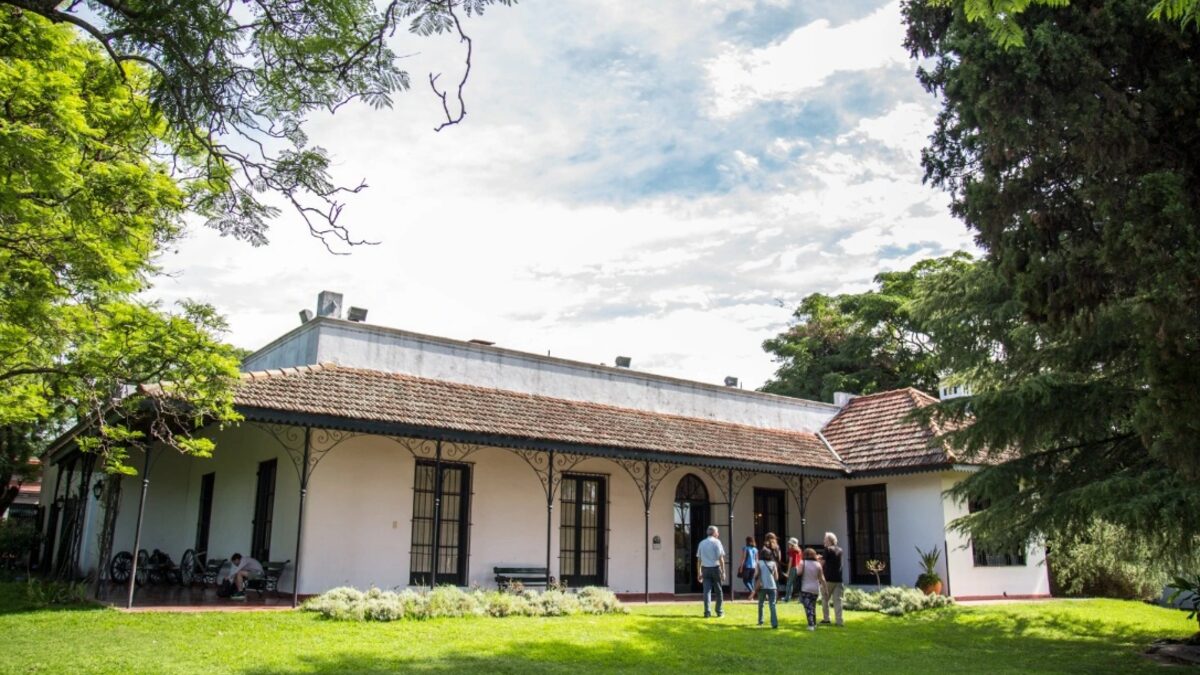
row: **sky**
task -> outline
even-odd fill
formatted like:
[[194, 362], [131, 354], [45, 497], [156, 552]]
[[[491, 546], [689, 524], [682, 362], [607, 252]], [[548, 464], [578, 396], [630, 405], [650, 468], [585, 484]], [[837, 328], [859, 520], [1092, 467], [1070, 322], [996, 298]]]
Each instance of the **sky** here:
[[399, 35], [392, 41], [415, 85], [386, 110], [353, 105], [310, 121], [310, 139], [334, 155], [334, 177], [346, 184], [365, 180], [370, 187], [349, 199], [341, 220], [355, 236], [378, 242], [334, 256], [286, 209], [268, 233], [270, 245], [255, 248], [198, 226], [160, 262], [167, 272], [151, 294], [166, 304], [185, 298], [211, 303], [229, 319], [231, 343], [255, 350], [299, 324], [298, 311], [314, 307], [319, 290], [343, 292], [346, 304], [368, 308], [368, 323], [460, 339], [486, 339], [503, 347], [608, 365], [619, 355], [630, 356], [634, 369], [714, 383], [735, 375], [747, 389], [760, 386], [777, 368], [760, 344], [788, 327], [794, 309], [806, 294], [866, 291], [876, 273], [973, 246], [966, 228], [947, 213], [948, 196], [921, 182], [920, 150], [933, 126], [938, 101], [921, 89], [905, 49], [899, 2], [787, 0], [524, 0], [465, 22], [475, 48], [464, 123], [435, 133], [441, 106], [425, 83], [430, 71], [453, 81], [463, 68], [458, 39]]

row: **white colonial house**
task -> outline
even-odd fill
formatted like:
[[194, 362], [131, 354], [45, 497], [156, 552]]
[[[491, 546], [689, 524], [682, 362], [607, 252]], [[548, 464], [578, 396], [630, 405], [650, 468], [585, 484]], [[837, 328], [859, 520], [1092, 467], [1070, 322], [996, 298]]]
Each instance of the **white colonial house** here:
[[[772, 532], [818, 546], [825, 531], [836, 533], [845, 549], [847, 582], [874, 586], [866, 561], [884, 560], [883, 583], [913, 585], [920, 571], [917, 550], [940, 549], [944, 591], [959, 598], [1040, 597], [1049, 595], [1043, 549], [997, 554], [979, 550], [947, 526], [968, 508], [943, 493], [975, 468], [960, 462], [908, 413], [936, 400], [911, 388], [840, 400], [834, 405], [509, 350], [482, 341], [460, 341], [340, 319], [340, 295], [323, 293], [317, 317], [305, 312], [305, 322], [247, 358], [235, 401], [246, 421], [232, 428], [206, 430], [218, 447], [212, 459], [195, 459], [162, 448], [131, 461], [144, 475], [125, 479], [115, 526], [113, 551], [133, 550], [143, 478], [148, 481], [139, 541], [143, 549], [162, 549], [177, 561], [187, 548], [225, 559], [236, 551], [267, 561], [289, 561], [279, 588], [311, 595], [336, 586], [495, 585], [495, 567], [536, 566], [574, 587], [599, 584], [636, 597], [666, 598], [695, 592], [694, 553], [707, 525], [719, 525], [728, 549], [737, 552], [746, 536]], [[52, 448], [42, 486], [48, 536], [42, 563], [83, 575], [108, 566], [97, 559], [97, 533], [101, 523], [91, 456], [79, 453], [68, 433]]]

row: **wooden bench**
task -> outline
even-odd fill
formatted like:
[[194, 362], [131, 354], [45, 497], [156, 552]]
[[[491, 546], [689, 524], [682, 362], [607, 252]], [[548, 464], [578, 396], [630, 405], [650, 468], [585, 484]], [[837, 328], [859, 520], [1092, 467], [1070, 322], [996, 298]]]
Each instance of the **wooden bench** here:
[[549, 577], [547, 567], [513, 567], [497, 566], [493, 568], [497, 585], [502, 589], [510, 587], [514, 583], [519, 583], [524, 586], [546, 586], [554, 581], [552, 577]]
[[264, 570], [263, 575], [247, 579], [245, 583], [245, 590], [253, 590], [259, 593], [260, 597], [269, 592], [273, 593], [277, 591], [278, 583], [281, 576], [287, 565], [290, 564], [290, 560], [280, 562], [268, 562], [263, 565]]

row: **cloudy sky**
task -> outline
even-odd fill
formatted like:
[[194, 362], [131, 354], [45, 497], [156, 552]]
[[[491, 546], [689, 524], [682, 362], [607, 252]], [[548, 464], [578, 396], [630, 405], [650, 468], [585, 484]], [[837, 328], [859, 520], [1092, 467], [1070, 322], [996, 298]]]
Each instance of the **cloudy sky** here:
[[632, 356], [633, 368], [716, 383], [731, 374], [756, 388], [775, 370], [760, 343], [787, 326], [792, 309], [807, 293], [865, 290], [875, 273], [971, 246], [966, 230], [946, 213], [947, 197], [920, 182], [919, 151], [931, 128], [936, 101], [920, 90], [903, 47], [899, 3], [865, 0], [690, 0], [526, 0], [467, 22], [476, 50], [465, 123], [435, 134], [440, 106], [423, 82], [431, 70], [455, 78], [462, 57], [456, 40], [397, 36], [395, 45], [417, 85], [386, 111], [353, 106], [312, 122], [310, 136], [335, 155], [335, 175], [348, 184], [365, 178], [370, 188], [350, 200], [342, 219], [355, 235], [381, 243], [333, 257], [287, 211], [270, 230], [271, 245], [257, 249], [198, 227], [163, 263], [172, 276], [160, 281], [154, 295], [168, 302], [185, 297], [211, 302], [230, 319], [232, 343], [255, 349], [298, 324], [297, 311], [314, 306], [320, 289], [342, 291], [348, 304], [369, 308], [369, 322], [460, 339], [480, 338], [522, 350], [611, 365], [616, 354]]

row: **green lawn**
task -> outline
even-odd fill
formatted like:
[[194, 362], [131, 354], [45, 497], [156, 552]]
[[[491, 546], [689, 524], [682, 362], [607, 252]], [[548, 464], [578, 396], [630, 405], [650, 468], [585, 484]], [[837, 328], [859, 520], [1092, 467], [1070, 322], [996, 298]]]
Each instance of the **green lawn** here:
[[783, 672], [816, 665], [827, 672], [1089, 672], [1161, 668], [1137, 655], [1150, 641], [1163, 636], [1185, 636], [1197, 628], [1183, 613], [1120, 601], [1057, 602], [955, 609], [900, 618], [848, 612], [846, 629], [821, 627], [815, 634], [805, 631], [799, 606], [782, 607], [779, 631], [756, 628], [754, 607], [741, 601], [721, 619], [701, 620], [698, 604], [635, 606], [628, 616], [436, 620], [385, 624], [332, 622], [301, 612], [172, 614], [162, 613], [127, 614], [110, 609], [31, 610], [24, 605], [22, 587], [0, 583], [0, 673], [46, 672], [195, 673], [388, 672], [402, 670], [454, 670], [478, 675], [505, 672], [604, 670], [659, 672]]

